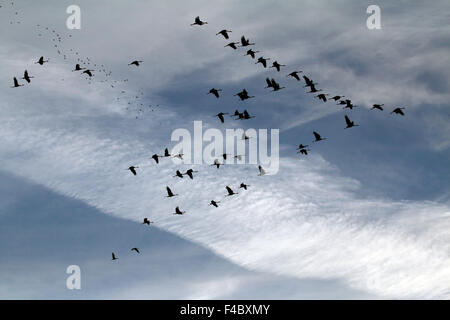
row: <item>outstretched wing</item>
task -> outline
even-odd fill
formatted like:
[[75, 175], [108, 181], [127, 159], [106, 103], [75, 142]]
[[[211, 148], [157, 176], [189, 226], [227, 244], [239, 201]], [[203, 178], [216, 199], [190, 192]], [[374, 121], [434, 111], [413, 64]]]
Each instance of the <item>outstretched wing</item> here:
[[347, 115], [345, 115], [345, 119], [347, 126], [351, 126], [352, 124], [350, 120]]
[[320, 140], [321, 138], [320, 134], [316, 133], [318, 132], [313, 131], [313, 133], [315, 137], [316, 140]]

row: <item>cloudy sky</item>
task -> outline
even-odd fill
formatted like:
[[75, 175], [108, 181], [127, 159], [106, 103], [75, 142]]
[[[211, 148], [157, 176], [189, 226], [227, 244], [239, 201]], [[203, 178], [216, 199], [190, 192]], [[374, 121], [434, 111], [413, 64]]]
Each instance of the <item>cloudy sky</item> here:
[[[0, 299], [82, 299], [381, 299], [450, 299], [450, 116], [449, 1], [339, 1], [126, 1], [81, 1], [81, 30], [66, 29], [66, 9], [73, 1], [0, 1], [0, 160]], [[174, 130], [184, 128], [193, 134], [194, 121], [203, 121], [203, 129], [279, 129], [279, 171], [259, 177], [256, 164], [226, 165], [217, 170], [207, 162], [202, 165], [190, 165], [163, 159], [157, 166], [150, 157], [176, 145], [170, 138]], [[285, 77], [292, 70], [302, 70], [329, 96], [344, 95], [359, 107], [352, 110], [313, 98], [301, 82]], [[286, 65], [280, 72], [254, 64], [243, 48], [224, 47], [229, 41], [238, 41], [241, 35], [248, 36], [262, 56]], [[82, 290], [66, 289], [66, 267], [80, 265]], [[373, 3], [381, 7], [381, 30], [368, 30], [366, 8]], [[223, 125], [214, 114], [246, 109], [256, 118], [236, 122], [227, 116]], [[286, 89], [273, 93], [265, 88], [265, 77], [275, 78]], [[225, 185], [237, 190], [241, 181], [250, 185], [249, 189], [226, 199]], [[174, 178], [175, 170], [197, 169], [194, 180]], [[92, 79], [73, 71], [76, 62], [95, 71]], [[245, 88], [256, 98], [241, 102], [232, 95]], [[311, 144], [309, 156], [299, 156], [295, 150], [299, 143]], [[360, 127], [344, 130], [346, 113]], [[212, 87], [223, 89], [220, 100], [206, 94]], [[228, 41], [215, 34], [222, 29], [233, 30]], [[203, 26], [189, 26], [197, 15], [209, 23]], [[312, 145], [314, 130], [328, 139]], [[26, 68], [32, 77], [30, 85], [20, 78]], [[396, 107], [404, 107], [405, 117], [389, 113]], [[165, 187], [169, 185], [178, 197], [167, 199]], [[132, 165], [139, 166], [137, 177], [124, 169]], [[384, 104], [384, 111], [369, 110], [373, 103]], [[140, 224], [145, 216], [156, 223], [150, 227]], [[50, 61], [42, 66], [34, 63], [41, 55]], [[176, 206], [187, 212], [182, 216], [172, 215]], [[24, 87], [11, 88], [14, 75]], [[218, 209], [208, 205], [211, 199], [221, 200]], [[134, 60], [144, 60], [140, 67], [127, 65]], [[129, 250], [138, 246], [140, 256]], [[111, 262], [111, 252], [120, 258]]]

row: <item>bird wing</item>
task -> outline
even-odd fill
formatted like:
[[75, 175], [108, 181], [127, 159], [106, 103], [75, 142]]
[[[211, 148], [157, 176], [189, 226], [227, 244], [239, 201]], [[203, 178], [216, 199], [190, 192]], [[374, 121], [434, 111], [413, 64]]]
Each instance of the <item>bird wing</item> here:
[[226, 191], [227, 189], [228, 194], [230, 194], [230, 195], [234, 193], [232, 189], [230, 187], [226, 186]]
[[272, 83], [270, 79], [268, 78], [266, 78], [266, 82], [268, 87], [272, 87]]
[[318, 133], [314, 131], [313, 133], [316, 139], [316, 140], [320, 140], [321, 138], [320, 134], [318, 134]]
[[345, 119], [347, 126], [351, 126], [352, 124], [350, 120], [347, 115], [345, 115]]
[[170, 188], [167, 186], [166, 189], [169, 197], [170, 195], [170, 197], [173, 196], [173, 194]]
[[19, 85], [17, 80], [14, 76], [14, 86], [18, 86]]

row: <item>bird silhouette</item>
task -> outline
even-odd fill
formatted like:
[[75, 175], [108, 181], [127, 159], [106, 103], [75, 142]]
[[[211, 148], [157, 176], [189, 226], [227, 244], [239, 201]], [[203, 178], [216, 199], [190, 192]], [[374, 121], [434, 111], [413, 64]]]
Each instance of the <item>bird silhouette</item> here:
[[217, 98], [219, 98], [219, 91], [222, 91], [222, 89], [217, 89], [213, 88], [209, 90], [208, 94], [212, 94]]
[[310, 149], [301, 149], [296, 153], [304, 154], [302, 155], [307, 155], [309, 150]]
[[254, 51], [251, 49], [249, 49], [244, 56], [248, 56], [247, 55], [251, 56], [252, 59], [255, 59], [255, 54], [260, 52], [258, 51]]
[[346, 96], [342, 96], [336, 95], [338, 96], [333, 96], [331, 99], [335, 101], [337, 101]]
[[325, 97], [329, 94], [322, 94], [324, 93], [317, 95], [315, 97], [323, 101], [323, 102], [327, 102], [327, 98]]
[[178, 159], [183, 160], [183, 154], [181, 153], [179, 154], [173, 155], [174, 158], [180, 158]]
[[92, 72], [93, 70], [88, 69], [84, 71], [83, 70], [82, 74], [86, 74], [90, 77], [94, 76], [93, 75]]
[[224, 117], [222, 117], [226, 114], [227, 114], [229, 113], [225, 113], [221, 112], [216, 115], [214, 116], [217, 116], [220, 120], [223, 124], [224, 122]]
[[275, 79], [272, 78], [271, 81], [273, 90], [272, 90], [273, 92], [278, 91], [285, 88], [286, 87], [280, 87], [279, 83], [276, 82]]
[[401, 110], [406, 108], [402, 108], [398, 107], [394, 109], [391, 113], [391, 114], [393, 113], [398, 114], [403, 116], [405, 115], [403, 111]]
[[267, 58], [259, 57], [256, 63], [255, 64], [261, 63], [265, 69], [267, 66], [267, 60], [270, 60], [270, 58]]
[[249, 96], [247, 91], [245, 90], [247, 89], [243, 89], [242, 91], [234, 95], [234, 96], [238, 96], [241, 100], [242, 101], [252, 98], [254, 98], [254, 96]]
[[32, 77], [30, 77], [27, 70], [25, 70], [24, 73], [24, 77], [22, 79], [26, 80], [29, 84], [31, 81], [30, 79], [35, 77], [30, 76]]
[[229, 37], [228, 33], [231, 33], [232, 31], [224, 29], [225, 30], [222, 30], [215, 34], [218, 35], [219, 35], [219, 34], [223, 36], [225, 39], [229, 39]]
[[193, 180], [193, 173], [197, 173], [199, 171], [195, 171], [192, 169], [188, 169], [184, 174], [189, 176], [191, 180], [192, 178]]
[[294, 71], [290, 73], [286, 76], [289, 77], [289, 76], [297, 80], [298, 81], [300, 81], [300, 78], [298, 74], [303, 72], [301, 71]]
[[83, 68], [79, 65], [81, 64], [76, 64], [75, 69], [71, 71], [79, 71], [84, 70], [87, 68]]
[[50, 60], [44, 60], [44, 57], [43, 56], [41, 57], [40, 58], [37, 62], [34, 63], [37, 64], [43, 65], [43, 64], [48, 62]]
[[126, 170], [130, 170], [133, 174], [134, 175], [135, 175], [136, 177], [137, 173], [135, 169], [140, 167], [132, 166], [131, 166]]
[[183, 178], [183, 174], [178, 170], [176, 171], [176, 175], [172, 177], [176, 177]]
[[244, 110], [242, 114], [244, 120], [249, 120], [247, 119], [255, 118], [254, 116], [250, 116], [247, 110]]
[[315, 82], [306, 76], [303, 76], [305, 83], [306, 84], [305, 87], [309, 87], [308, 86], [310, 87], [315, 85], [316, 84], [318, 83], [313, 83]]
[[24, 85], [20, 85], [18, 82], [17, 78], [15, 77], [14, 76], [13, 81], [14, 85], [10, 88], [15, 88], [23, 86]]
[[260, 165], [258, 166], [259, 172], [258, 176], [261, 176], [267, 174], [267, 173], [264, 168]]
[[267, 86], [264, 88], [273, 88], [273, 84], [271, 79], [270, 78], [266, 78], [266, 80]]
[[352, 122], [348, 117], [349, 116], [345, 115], [345, 120], [347, 127], [346, 125], [345, 129], [357, 126], [358, 126], [360, 125], [356, 125], [353, 120]]
[[236, 44], [239, 44], [239, 42], [233, 42], [229, 43], [223, 47], [230, 47], [235, 50], [237, 49]]
[[220, 201], [211, 200], [210, 204], [208, 205], [211, 205], [217, 208], [218, 207], [218, 203], [220, 203]]
[[163, 157], [170, 157], [171, 155], [169, 152], [168, 148], [165, 148], [164, 155]]
[[304, 149], [310, 145], [306, 145], [300, 144], [298, 148], [296, 149]]
[[140, 252], [138, 248], [132, 248], [131, 251], [134, 251], [138, 253], [139, 255]]
[[324, 90], [320, 89], [316, 89], [315, 84], [312, 84], [308, 87], [310, 87], [310, 91], [307, 93], [314, 93], [319, 92]]
[[156, 154], [155, 154], [151, 157], [158, 165], [159, 163], [159, 158], [160, 156]]
[[328, 139], [326, 138], [322, 138], [319, 133], [318, 133], [315, 131], [313, 131], [313, 136], [314, 134], [315, 140], [312, 142], [317, 142]]
[[242, 36], [241, 39], [241, 46], [244, 47], [252, 45], [254, 45], [254, 43], [250, 43], [249, 39], [246, 39], [245, 36]]
[[140, 66], [140, 64], [144, 61], [138, 60], [134, 60], [136, 61], [133, 61], [127, 65], [131, 66], [130, 65]]
[[242, 135], [242, 140], [249, 140], [250, 138], [251, 137], [247, 136], [244, 132]]
[[381, 107], [385, 105], [383, 104], [373, 104], [373, 108], [372, 106], [371, 110], [376, 109], [377, 109], [381, 111], [385, 110]]
[[147, 219], [149, 218], [144, 218], [142, 225], [143, 224], [151, 225], [149, 224], [153, 223], [155, 223], [149, 220]]
[[351, 110], [356, 107], [356, 106], [352, 104], [351, 100], [347, 99], [345, 101], [345, 107], [344, 105], [343, 109], [349, 108]]
[[197, 25], [202, 26], [200, 25], [208, 24], [208, 22], [202, 21], [201, 20], [199, 16], [197, 16], [194, 21], [195, 22], [190, 25], [192, 26]]
[[115, 255], [113, 251], [112, 253], [112, 260], [117, 260], [118, 259]]
[[235, 192], [228, 186], [225, 187], [228, 193], [226, 196], [231, 196], [237, 194], [239, 194]]
[[281, 64], [280, 64], [276, 61], [275, 60], [272, 64], [271, 68], [276, 68], [276, 69], [279, 73], [281, 69], [281, 66], [286, 66]]
[[247, 190], [247, 188], [251, 185], [244, 184], [246, 183], [241, 183], [239, 188], [244, 188], [242, 189]]
[[178, 206], [175, 208], [175, 213], [173, 214], [180, 215], [181, 215], [185, 213], [185, 211], [181, 211]]
[[167, 197], [170, 197], [168, 198], [173, 197], [179, 195], [177, 194], [173, 194], [173, 193], [169, 187], [167, 185], [166, 188], [168, 195]]

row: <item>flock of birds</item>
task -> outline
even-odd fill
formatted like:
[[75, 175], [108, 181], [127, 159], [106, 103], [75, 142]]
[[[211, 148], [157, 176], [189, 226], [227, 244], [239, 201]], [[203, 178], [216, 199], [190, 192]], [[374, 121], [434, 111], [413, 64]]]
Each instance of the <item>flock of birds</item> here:
[[[300, 77], [303, 72], [302, 70], [295, 70], [285, 75], [298, 82], [304, 81], [305, 87], [310, 89], [306, 93], [319, 93], [313, 97], [325, 102], [332, 100], [345, 109], [351, 110], [356, 107], [350, 99], [344, 99], [345, 95], [335, 95], [329, 98], [329, 93], [323, 93], [323, 89], [317, 89], [318, 84], [304, 74]], [[255, 64], [260, 64], [265, 68], [274, 68], [278, 73], [287, 66], [280, 63], [276, 60], [269, 66], [268, 61], [272, 59], [261, 56], [257, 58], [256, 54], [260, 52], [252, 49], [248, 49], [244, 56], [249, 56], [251, 59], [256, 60]], [[90, 78], [94, 76], [95, 71], [93, 67], [97, 67], [89, 58], [83, 59], [78, 56], [73, 72], [77, 72]], [[256, 45], [243, 35], [238, 42], [230, 42], [224, 46], [237, 50], [241, 47], [247, 47]], [[151, 158], [157, 166], [162, 158], [176, 158], [183, 159], [183, 154], [171, 154], [166, 147], [163, 155], [153, 154]], [[226, 193], [224, 197], [231, 197], [239, 194], [234, 190], [241, 189], [245, 191], [251, 186], [243, 182], [237, 187], [225, 186]], [[66, 61], [67, 55], [62, 52], [57, 43], [62, 42], [62, 38], [55, 30], [51, 30], [51, 32], [48, 27], [44, 29], [48, 31], [53, 35], [54, 47], [58, 50], [58, 54], [63, 55]], [[266, 77], [266, 89], [272, 89], [273, 92], [279, 91], [285, 88], [273, 78]], [[249, 120], [255, 118], [246, 110], [241, 111], [236, 110], [230, 117], [234, 117], [237, 120]], [[199, 172], [191, 168], [183, 172], [176, 170], [174, 177], [181, 178], [188, 177], [193, 181], [195, 173]], [[241, 102], [256, 97], [250, 95], [245, 88], [233, 95], [238, 97]], [[303, 155], [308, 155], [309, 150], [309, 144], [298, 144], [297, 153]], [[345, 129], [360, 126], [350, 119], [348, 115], [344, 115], [345, 125]], [[216, 158], [211, 166], [215, 166], [218, 170], [224, 164], [229, 154], [223, 154], [221, 158], [225, 161], [221, 162]], [[230, 39], [231, 30], [224, 29], [216, 33], [217, 36], [223, 36], [226, 40]], [[215, 88], [211, 88], [208, 93], [219, 99], [221, 96], [222, 89]], [[24, 70], [23, 77], [19, 78], [25, 80], [29, 85], [34, 77], [29, 74], [28, 70]], [[323, 141], [328, 138], [322, 137], [317, 131], [313, 131], [314, 139], [312, 143]], [[191, 26], [202, 26], [209, 23], [203, 21], [197, 16]], [[132, 165], [126, 169], [136, 176], [140, 167], [137, 165]], [[167, 197], [172, 198], [178, 196], [169, 186], [166, 186]], [[24, 84], [19, 83], [18, 77], [14, 75], [12, 88], [16, 88], [24, 86]], [[403, 107], [396, 107], [390, 112], [392, 113], [404, 116]], [[230, 114], [226, 112], [221, 112], [215, 115], [223, 124], [226, 121], [224, 115]], [[49, 62], [49, 59], [45, 59], [42, 55], [35, 63], [41, 66]], [[139, 67], [144, 61], [141, 60], [133, 60], [127, 66]], [[105, 77], [109, 77], [112, 73], [107, 71], [103, 65], [99, 65], [99, 71], [103, 72]], [[212, 199], [208, 205], [218, 208], [221, 201], [216, 199]], [[173, 215], [182, 215], [187, 213], [176, 206]], [[384, 104], [374, 104], [371, 109], [383, 111]], [[267, 174], [264, 168], [260, 164], [258, 168], [260, 176]], [[154, 223], [145, 216], [142, 223], [149, 226]], [[119, 80], [114, 81], [106, 79], [105, 82], [110, 81], [113, 88], [115, 83]], [[134, 247], [130, 249], [139, 254], [139, 248]], [[118, 258], [113, 251], [112, 256], [112, 260], [117, 260]], [[243, 133], [242, 139], [247, 140], [250, 138]], [[242, 160], [242, 155], [237, 155], [233, 157]], [[128, 78], [121, 81], [124, 82], [128, 81]], [[41, 31], [38, 36], [43, 36]], [[36, 26], [40, 29], [40, 24]], [[77, 57], [79, 52], [75, 52]], [[92, 64], [92, 67], [87, 67]]]

